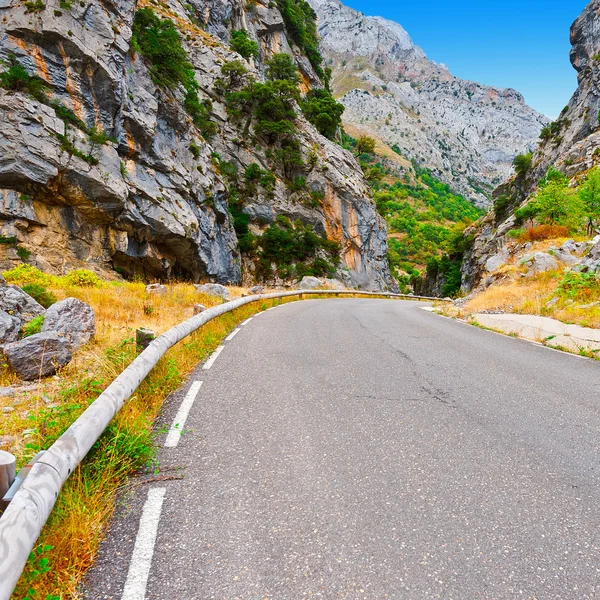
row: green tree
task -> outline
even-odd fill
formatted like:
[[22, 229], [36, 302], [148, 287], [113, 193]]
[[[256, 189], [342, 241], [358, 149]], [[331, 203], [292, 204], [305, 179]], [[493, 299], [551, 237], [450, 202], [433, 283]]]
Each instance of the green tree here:
[[266, 61], [266, 75], [269, 80], [274, 81], [278, 80], [289, 81], [297, 85], [300, 79], [297, 66], [292, 57], [286, 53], [280, 53], [274, 55], [270, 60]]
[[535, 198], [535, 202], [539, 210], [539, 219], [543, 222], [551, 224], [566, 225], [576, 229], [581, 217], [581, 203], [577, 194], [573, 189], [569, 188], [568, 184], [558, 179], [551, 179], [539, 190]]
[[595, 223], [600, 219], [600, 168], [596, 167], [590, 171], [584, 183], [579, 187], [578, 191], [582, 204], [584, 215], [587, 221], [587, 234], [592, 236]]
[[221, 73], [228, 78], [230, 87], [238, 87], [243, 83], [245, 75], [249, 72], [246, 66], [241, 60], [232, 60], [234, 61], [229, 61], [224, 64], [221, 69]]
[[258, 44], [249, 38], [246, 30], [238, 30], [232, 32], [231, 36], [230, 45], [231, 49], [247, 59], [251, 57], [258, 57]]
[[518, 177], [524, 177], [530, 169], [532, 164], [532, 160], [533, 154], [530, 152], [526, 154], [521, 154], [515, 157], [513, 161], [513, 165], [516, 173]]
[[365, 154], [370, 154], [375, 151], [376, 143], [374, 139], [370, 137], [366, 136], [362, 136], [357, 140], [356, 147], [356, 151], [358, 155]]
[[301, 105], [301, 109], [308, 120], [317, 128], [319, 132], [330, 140], [334, 140], [341, 124], [341, 117], [345, 109], [343, 105], [337, 102], [327, 90], [323, 89], [318, 89], [309, 91]]

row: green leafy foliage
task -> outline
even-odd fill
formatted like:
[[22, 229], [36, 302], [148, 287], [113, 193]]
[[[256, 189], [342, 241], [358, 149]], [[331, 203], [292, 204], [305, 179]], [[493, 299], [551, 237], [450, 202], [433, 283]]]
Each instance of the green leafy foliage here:
[[258, 57], [258, 44], [249, 38], [246, 30], [232, 31], [230, 45], [231, 49], [247, 59], [251, 57]]
[[[339, 262], [340, 245], [335, 242], [315, 234], [309, 225], [305, 225], [298, 221], [292, 223], [287, 217], [279, 216], [275, 223], [271, 224], [260, 237], [256, 240], [260, 274], [265, 278], [271, 276], [271, 264], [275, 265], [280, 276], [285, 277], [312, 275], [316, 276], [333, 275]], [[326, 258], [317, 254], [325, 254]]]
[[29, 283], [22, 286], [22, 290], [30, 296], [45, 308], [48, 308], [57, 301], [56, 295], [46, 289], [46, 287], [39, 283]]
[[11, 91], [21, 91], [27, 93], [39, 101], [46, 103], [48, 102], [47, 93], [50, 89], [47, 83], [39, 77], [30, 75], [26, 69], [16, 61], [15, 56], [10, 56], [8, 63], [8, 68], [0, 74], [0, 86], [5, 89]]
[[136, 11], [132, 31], [131, 48], [144, 56], [148, 61], [150, 74], [155, 84], [163, 88], [176, 89], [180, 84], [186, 90], [184, 105], [195, 126], [199, 128], [203, 135], [208, 137], [216, 133], [216, 126], [210, 119], [212, 108], [211, 102], [207, 99], [201, 101], [198, 96], [199, 86], [195, 79], [194, 69], [182, 44], [180, 35], [172, 20], [158, 17], [152, 9], [146, 7]]
[[582, 207], [585, 218], [587, 221], [587, 231], [588, 235], [592, 234], [595, 227], [600, 220], [600, 168], [596, 167], [589, 172], [586, 179], [578, 189], [579, 196], [582, 202]]
[[515, 157], [513, 161], [513, 165], [516, 173], [518, 177], [524, 177], [531, 168], [533, 155], [530, 151], [529, 153], [525, 154], [521, 154]]
[[330, 140], [334, 140], [341, 125], [341, 118], [345, 108], [342, 104], [337, 102], [333, 97], [330, 92], [324, 89], [318, 89], [309, 91], [301, 105], [302, 111], [306, 118], [316, 127], [319, 132]]
[[84, 287], [101, 287], [105, 284], [98, 275], [92, 271], [85, 269], [77, 269], [70, 272], [62, 278], [69, 285]]
[[306, 56], [318, 75], [324, 82], [327, 86], [329, 78], [327, 70], [322, 68], [323, 58], [318, 49], [319, 39], [316, 22], [318, 17], [315, 12], [306, 0], [277, 0], [277, 5], [281, 13], [288, 32], [293, 40]]

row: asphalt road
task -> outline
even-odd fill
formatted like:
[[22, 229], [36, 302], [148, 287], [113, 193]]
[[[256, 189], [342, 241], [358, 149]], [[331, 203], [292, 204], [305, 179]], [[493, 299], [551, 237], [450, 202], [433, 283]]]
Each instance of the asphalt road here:
[[193, 380], [203, 382], [178, 446], [160, 449], [162, 475], [183, 472], [184, 480], [155, 481], [135, 487], [122, 501], [96, 565], [90, 572], [85, 593], [87, 600], [144, 598], [144, 591], [122, 596], [144, 505], [151, 489], [165, 489], [145, 597], [152, 600], [377, 599], [599, 599], [600, 551], [600, 364], [478, 329], [426, 312], [417, 303], [373, 300], [326, 300], [289, 304], [256, 316], [225, 347], [210, 370], [199, 369], [184, 388], [167, 402], [163, 419], [170, 424]]

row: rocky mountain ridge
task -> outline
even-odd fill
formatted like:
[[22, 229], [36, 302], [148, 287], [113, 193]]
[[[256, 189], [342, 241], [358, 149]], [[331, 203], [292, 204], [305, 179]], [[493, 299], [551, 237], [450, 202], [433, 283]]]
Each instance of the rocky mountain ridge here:
[[[20, 74], [17, 84], [0, 89], [0, 114], [4, 125], [0, 141], [0, 228], [4, 269], [24, 260], [49, 272], [62, 273], [70, 268], [85, 266], [107, 274], [111, 271], [153, 279], [174, 277], [236, 283], [255, 279], [253, 259], [242, 259], [229, 203], [229, 182], [222, 171], [227, 167], [231, 179], [253, 164], [275, 175], [269, 194], [260, 188], [243, 198], [242, 210], [256, 236], [283, 215], [340, 244], [340, 263], [336, 275], [348, 285], [380, 290], [394, 285], [388, 273], [385, 223], [377, 214], [368, 185], [352, 155], [319, 134], [300, 114], [296, 120], [306, 185], [302, 191], [292, 192], [274, 165], [265, 143], [257, 136], [247, 137], [229, 117], [223, 97], [215, 91], [222, 64], [241, 58], [228, 47], [232, 30], [245, 30], [259, 48], [258, 55], [245, 61], [249, 76], [262, 80], [265, 60], [282, 51], [295, 56], [304, 90], [321, 84], [312, 64], [288, 37], [282, 15], [274, 5], [240, 0], [200, 0], [163, 2], [96, 0], [78, 3], [49, 0], [37, 4], [11, 0], [0, 4], [0, 60]], [[200, 104], [194, 110], [208, 112], [217, 133], [204, 136], [187, 111], [189, 99], [181, 88], [166, 89], [156, 84], [150, 63], [130, 47], [135, 11], [146, 6], [174, 23], [192, 67]]]
[[318, 15], [322, 52], [333, 71], [332, 86], [334, 93], [346, 107], [344, 120], [381, 140], [404, 155], [431, 169], [437, 177], [480, 205], [489, 205], [492, 190], [509, 177], [512, 171], [511, 162], [516, 155], [534, 149], [541, 129], [550, 121], [526, 105], [521, 94], [511, 89], [500, 89], [462, 80], [452, 75], [446, 66], [431, 62], [400, 25], [379, 17], [367, 17], [335, 0], [309, 0]]

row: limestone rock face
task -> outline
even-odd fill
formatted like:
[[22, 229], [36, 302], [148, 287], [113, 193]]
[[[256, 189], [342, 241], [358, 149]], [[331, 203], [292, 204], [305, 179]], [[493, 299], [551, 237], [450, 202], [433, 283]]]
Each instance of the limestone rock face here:
[[4, 347], [4, 353], [11, 368], [15, 371], [25, 380], [33, 380], [53, 375], [59, 368], [68, 364], [73, 359], [67, 340], [54, 332], [48, 332], [34, 335], [19, 341], [8, 344]]
[[578, 88], [554, 125], [555, 129], [551, 136], [542, 142], [534, 155], [533, 168], [528, 179], [529, 190], [533, 189], [536, 183], [552, 164], [571, 177], [577, 176], [600, 163], [600, 153], [596, 151], [600, 144], [600, 136], [598, 115], [600, 110], [600, 63], [596, 58], [600, 49], [600, 0], [592, 0], [572, 26], [570, 35], [572, 46], [570, 57], [578, 78]]
[[[490, 257], [501, 251], [506, 246], [506, 233], [516, 227], [514, 213], [535, 192], [538, 181], [547, 171], [550, 166], [554, 166], [569, 176], [575, 182], [590, 169], [600, 164], [600, 127], [598, 119], [600, 108], [600, 62], [595, 58], [600, 51], [600, 0], [592, 0], [571, 28], [571, 61], [578, 74], [578, 88], [569, 103], [553, 126], [553, 130], [547, 138], [541, 141], [533, 156], [532, 167], [525, 177], [516, 177], [498, 188], [494, 193], [495, 197], [506, 195], [514, 198], [512, 210], [497, 220], [492, 211], [475, 227], [465, 233], [474, 237], [474, 242], [464, 261], [462, 269], [463, 291], [467, 292], [477, 286], [485, 275], [483, 266]], [[594, 257], [594, 250], [578, 265], [579, 260], [568, 255], [569, 248], [564, 248], [555, 256], [564, 263], [582, 270], [596, 270], [600, 264]], [[581, 248], [575, 247], [576, 254], [581, 255]]]
[[[62, 9], [58, 0], [46, 0], [44, 10], [28, 13], [22, 1], [0, 2], [0, 60], [14, 60], [47, 83], [53, 107], [23, 91], [0, 90], [0, 157], [0, 234], [11, 236], [32, 252], [31, 264], [58, 274], [77, 266], [162, 280], [174, 277], [240, 284], [242, 276], [239, 247], [228, 205], [228, 193], [216, 157], [236, 165], [241, 173], [253, 162], [268, 170], [270, 164], [260, 143], [241, 144], [239, 128], [230, 122], [222, 98], [214, 90], [223, 62], [241, 58], [228, 48], [231, 30], [246, 28], [260, 46], [260, 58], [248, 61], [248, 70], [259, 80], [263, 75], [264, 61], [278, 51], [293, 53], [301, 71], [303, 92], [320, 82], [307, 60], [288, 39], [280, 12], [273, 6], [236, 0], [168, 0], [164, 2], [93, 0]], [[304, 156], [317, 154], [318, 164], [306, 177], [309, 188], [324, 195], [317, 205], [311, 207], [277, 178], [272, 196], [247, 198], [244, 209], [258, 230], [281, 214], [299, 220], [341, 243], [341, 268], [354, 285], [381, 289], [393, 286], [386, 257], [388, 240], [384, 223], [378, 216], [369, 189], [354, 158], [299, 117], [299, 136]], [[176, 24], [194, 70], [201, 100], [213, 101], [212, 119], [218, 127], [217, 134], [205, 140], [185, 110], [183, 89], [164, 90], [153, 83], [146, 60], [129, 50], [135, 10], [147, 5]], [[56, 102], [72, 112], [88, 130], [103, 131], [109, 139], [102, 143], [92, 139], [85, 129], [57, 114]], [[0, 251], [0, 268], [11, 268], [18, 259]], [[254, 271], [251, 263], [244, 277], [251, 283]]]
[[512, 173], [512, 160], [517, 154], [535, 149], [541, 128], [550, 121], [526, 105], [521, 94], [511, 89], [498, 89], [454, 77], [446, 66], [431, 62], [400, 25], [379, 17], [367, 17], [335, 0], [309, 0], [319, 16], [322, 52], [333, 64], [333, 92], [347, 108], [343, 119], [352, 133], [373, 135], [390, 146], [395, 145], [405, 158], [416, 160], [458, 191], [482, 205], [488, 205], [491, 191]]
[[46, 312], [42, 329], [42, 333], [47, 332], [47, 333], [54, 332], [66, 340], [70, 349], [74, 350], [84, 345], [94, 337], [96, 331], [95, 320], [95, 314], [93, 308], [85, 303], [75, 298], [68, 298], [52, 305]]

